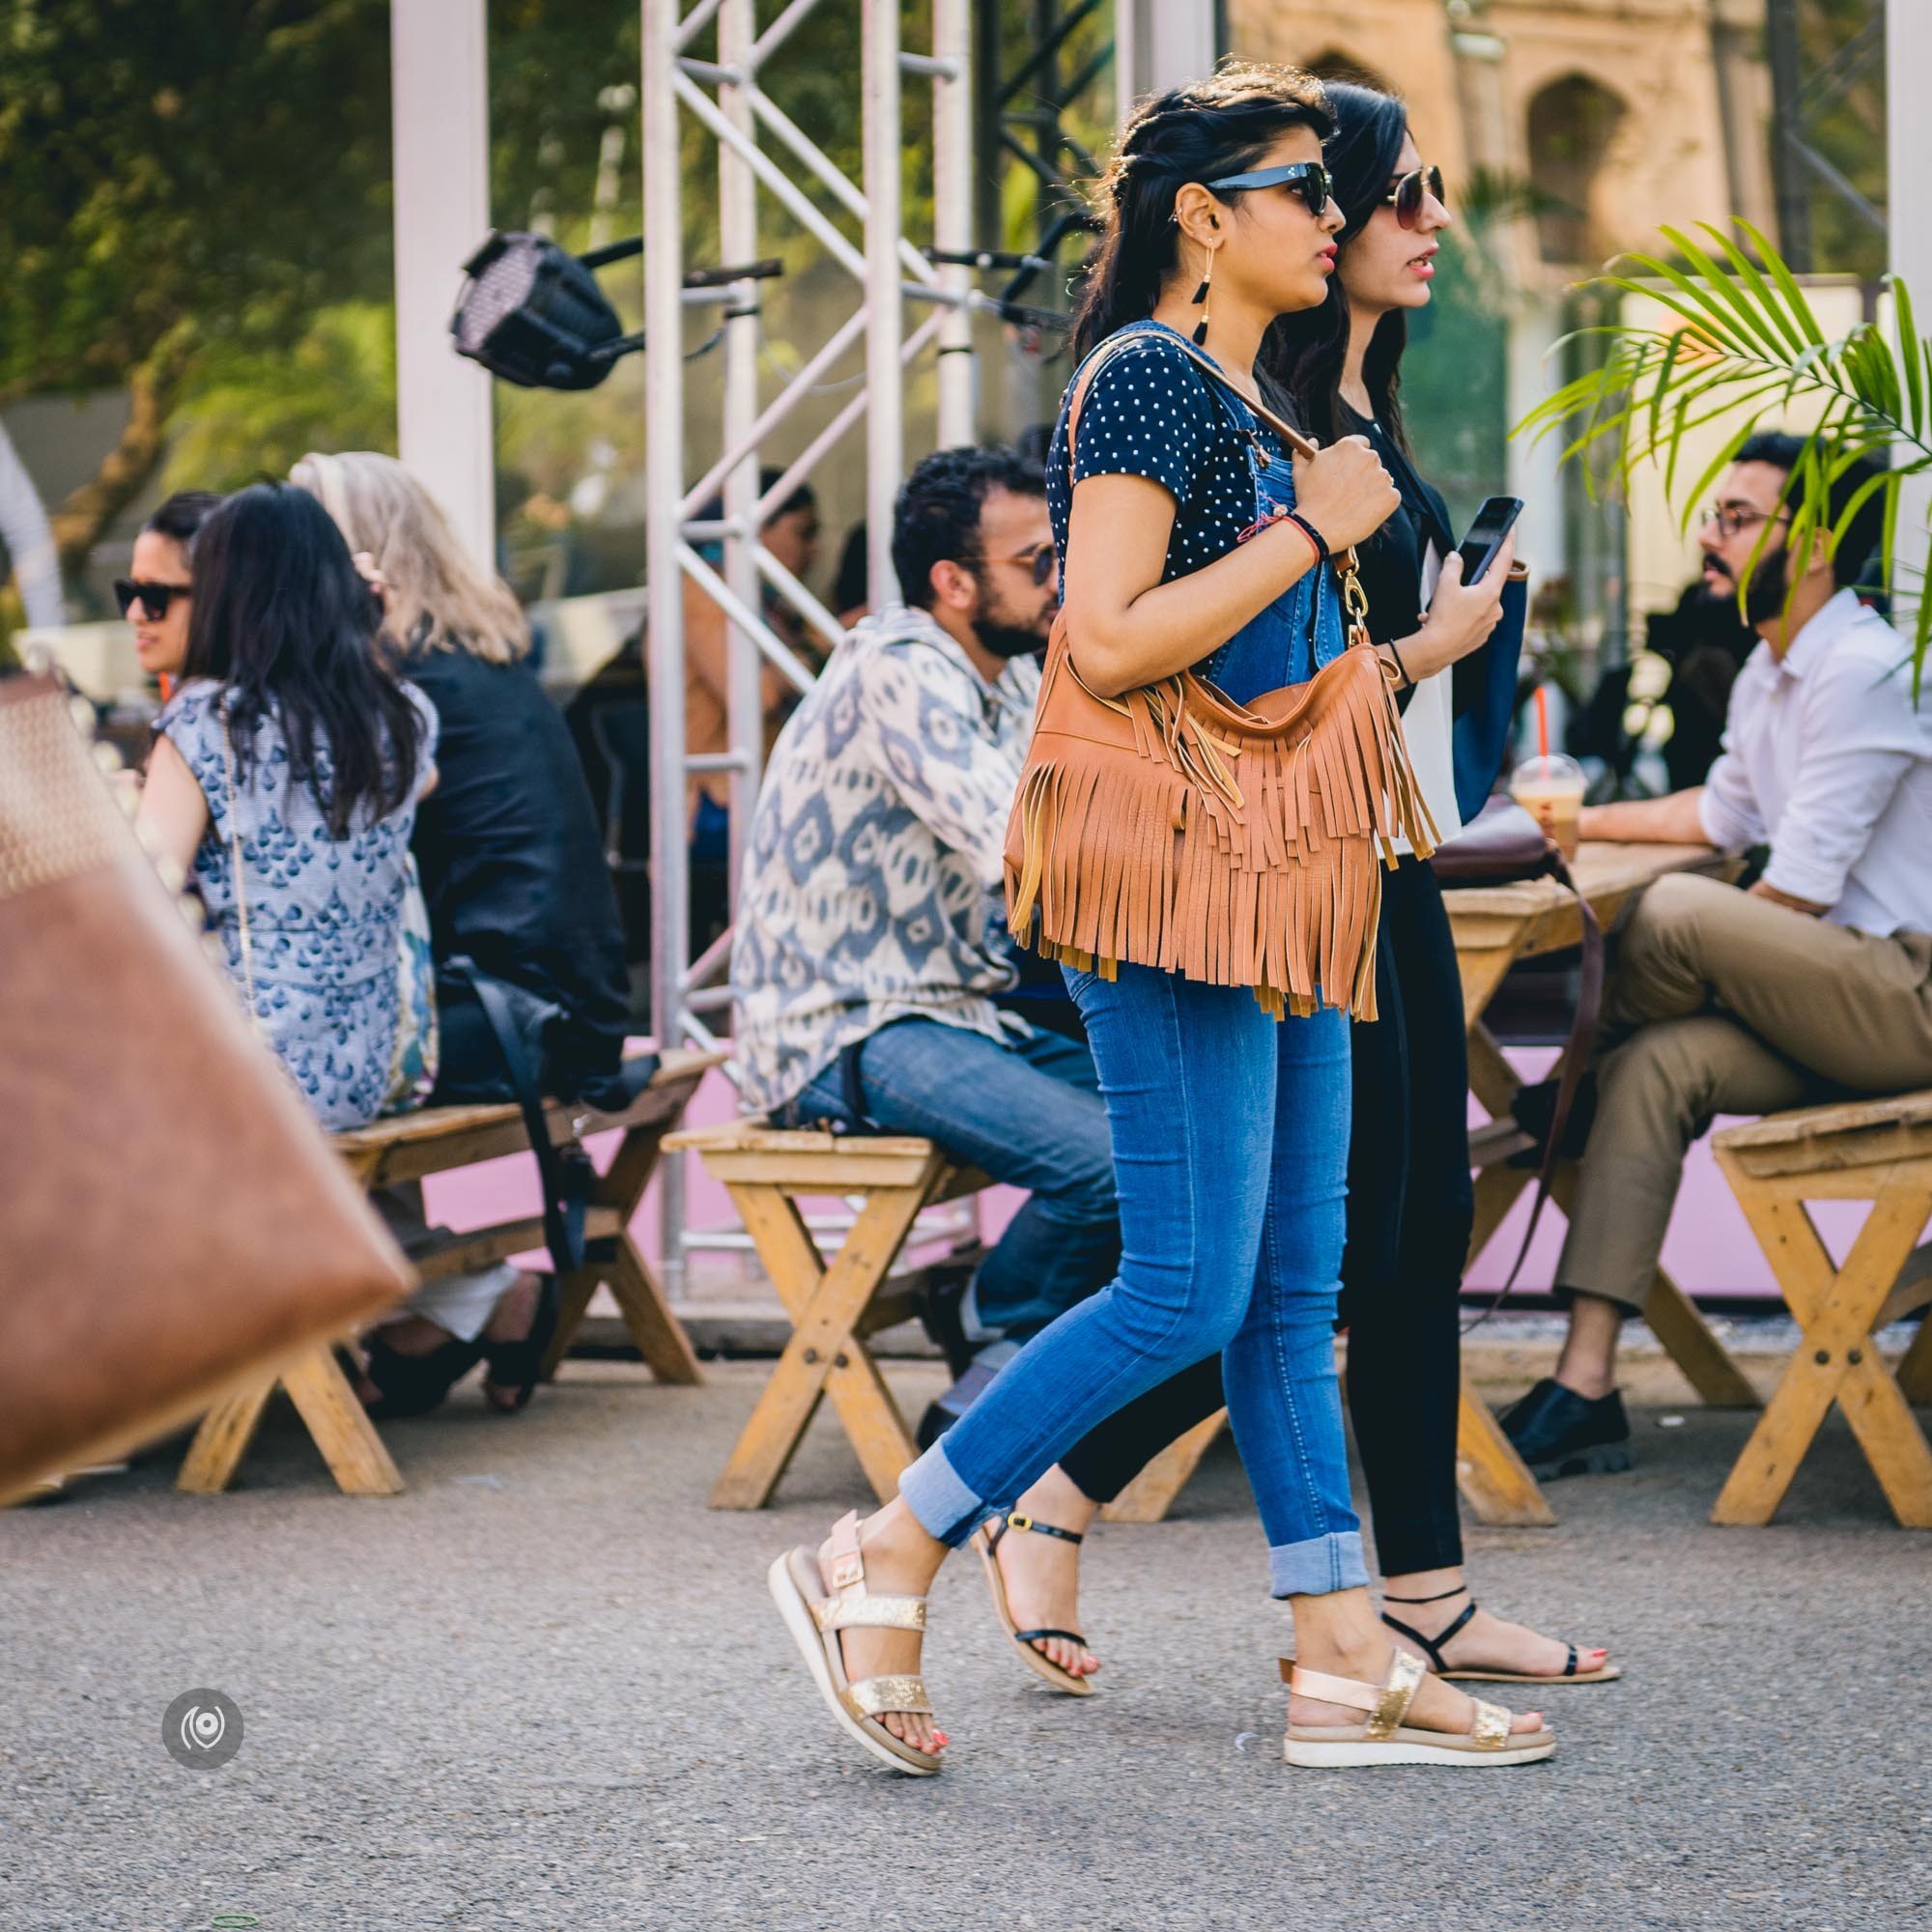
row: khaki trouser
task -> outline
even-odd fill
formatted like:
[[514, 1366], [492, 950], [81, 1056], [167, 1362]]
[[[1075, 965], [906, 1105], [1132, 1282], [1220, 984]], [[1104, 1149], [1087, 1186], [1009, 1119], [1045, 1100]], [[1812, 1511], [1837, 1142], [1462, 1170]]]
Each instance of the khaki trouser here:
[[1622, 933], [1599, 1040], [1599, 1099], [1556, 1278], [1560, 1292], [1585, 1292], [1640, 1312], [1648, 1295], [1689, 1149], [1719, 1113], [1753, 1116], [1855, 1094], [1891, 1094], [1932, 1085], [1932, 936], [1912, 933], [1879, 938], [1802, 914], [1699, 875], [1672, 873], [1644, 892]]

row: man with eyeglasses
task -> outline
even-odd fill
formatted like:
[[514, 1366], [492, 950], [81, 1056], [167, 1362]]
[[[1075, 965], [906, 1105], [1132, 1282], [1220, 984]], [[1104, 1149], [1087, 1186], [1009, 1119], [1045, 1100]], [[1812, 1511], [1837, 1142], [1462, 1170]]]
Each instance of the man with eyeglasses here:
[[930, 1311], [960, 1383], [927, 1415], [926, 1436], [961, 1411], [1021, 1341], [1111, 1278], [1120, 1254], [1110, 1139], [1086, 1043], [1031, 1024], [1004, 1003], [1019, 977], [1004, 932], [1003, 856], [1008, 821], [1029, 740], [1043, 649], [1059, 603], [1058, 575], [1041, 468], [1004, 448], [954, 448], [931, 455], [913, 470], [896, 500], [892, 554], [905, 602], [868, 617], [847, 635], [780, 737], [769, 761], [743, 872], [732, 956], [735, 1057], [743, 1102], [782, 1125], [917, 1134], [1030, 1196], [980, 1267]]
[[[1504, 1417], [1505, 1429], [1538, 1477], [1629, 1468], [1629, 1432], [1614, 1378], [1620, 1324], [1645, 1302], [1689, 1149], [1719, 1114], [1757, 1115], [1839, 1096], [1932, 1087], [1932, 696], [1914, 701], [1910, 645], [1853, 591], [1880, 539], [1880, 502], [1868, 496], [1830, 555], [1820, 542], [1788, 549], [1802, 440], [1763, 433], [1743, 443], [1699, 531], [1706, 595], [1734, 601], [1745, 582], [1745, 612], [1760, 639], [1731, 688], [1723, 750], [1701, 787], [1583, 810], [1584, 839], [1706, 843], [1732, 853], [1768, 845], [1770, 858], [1747, 893], [1700, 875], [1671, 874], [1648, 888], [1622, 933], [1599, 1042], [1595, 1109], [1556, 1282], [1570, 1305], [1570, 1329], [1556, 1371]], [[1834, 523], [1875, 470], [1860, 461], [1833, 486]], [[1518, 1117], [1532, 1133], [1547, 1132], [1546, 1091], [1528, 1090]]]

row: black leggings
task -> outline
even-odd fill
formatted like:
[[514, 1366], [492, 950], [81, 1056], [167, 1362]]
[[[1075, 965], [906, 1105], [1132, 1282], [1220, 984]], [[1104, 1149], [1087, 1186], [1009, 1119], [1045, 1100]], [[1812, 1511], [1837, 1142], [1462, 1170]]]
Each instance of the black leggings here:
[[[1467, 1067], [1460, 976], [1441, 891], [1428, 863], [1407, 856], [1385, 877], [1377, 966], [1378, 1022], [1352, 1027], [1353, 1108], [1340, 1317], [1349, 1331], [1347, 1395], [1369, 1492], [1378, 1562], [1384, 1576], [1460, 1565], [1463, 1559], [1455, 1472], [1460, 1378], [1459, 1292], [1473, 1212], [1466, 1128]], [[1220, 1359], [1214, 1355], [1158, 1385], [1096, 1427], [1061, 1461], [1063, 1469], [1092, 1499], [1110, 1502], [1156, 1453], [1223, 1406]]]

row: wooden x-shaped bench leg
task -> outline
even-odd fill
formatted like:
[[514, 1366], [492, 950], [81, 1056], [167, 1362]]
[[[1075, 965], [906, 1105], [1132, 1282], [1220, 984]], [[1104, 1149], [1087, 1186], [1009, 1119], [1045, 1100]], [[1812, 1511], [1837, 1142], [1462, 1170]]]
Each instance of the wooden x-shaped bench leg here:
[[177, 1478], [177, 1488], [187, 1492], [215, 1493], [228, 1488], [253, 1437], [269, 1399], [277, 1383], [287, 1391], [343, 1492], [360, 1495], [401, 1494], [404, 1486], [396, 1465], [329, 1348], [311, 1351], [281, 1375], [224, 1399], [203, 1419]]
[[[315, 1349], [278, 1376], [271, 1375], [222, 1399], [203, 1419], [177, 1476], [179, 1491], [213, 1494], [229, 1487], [254, 1436], [269, 1400], [278, 1384], [286, 1389], [342, 1491], [350, 1494], [383, 1495], [402, 1493], [404, 1486], [391, 1457], [329, 1347]], [[373, 1157], [349, 1161], [350, 1172], [358, 1184], [366, 1184], [373, 1172]]]
[[1718, 1156], [1803, 1332], [1803, 1340], [1717, 1500], [1713, 1522], [1760, 1526], [1769, 1521], [1834, 1400], [1840, 1406], [1902, 1526], [1932, 1529], [1932, 1451], [1872, 1340], [1872, 1328], [1932, 1209], [1932, 1191], [1921, 1168], [1900, 1168], [1879, 1183], [1869, 1215], [1841, 1268], [1836, 1271], [1798, 1191], [1803, 1179], [1763, 1179], [1745, 1174], [1735, 1155], [1720, 1148]]
[[829, 1394], [867, 1475], [882, 1503], [895, 1494], [898, 1475], [918, 1455], [908, 1429], [859, 1331], [868, 1304], [886, 1276], [912, 1226], [946, 1170], [936, 1153], [917, 1185], [877, 1189], [867, 1199], [835, 1260], [826, 1266], [794, 1201], [775, 1185], [732, 1181], [728, 1189], [795, 1329], [709, 1499], [713, 1509], [751, 1510], [766, 1505], [825, 1395]]
[[617, 1210], [618, 1234], [587, 1243], [585, 1266], [559, 1281], [560, 1309], [558, 1326], [543, 1366], [545, 1379], [554, 1377], [579, 1328], [599, 1283], [609, 1283], [633, 1341], [659, 1381], [693, 1386], [704, 1378], [684, 1328], [672, 1314], [660, 1284], [628, 1230], [659, 1161], [662, 1140], [676, 1122], [674, 1118], [628, 1128], [610, 1167], [592, 1187], [590, 1206]]

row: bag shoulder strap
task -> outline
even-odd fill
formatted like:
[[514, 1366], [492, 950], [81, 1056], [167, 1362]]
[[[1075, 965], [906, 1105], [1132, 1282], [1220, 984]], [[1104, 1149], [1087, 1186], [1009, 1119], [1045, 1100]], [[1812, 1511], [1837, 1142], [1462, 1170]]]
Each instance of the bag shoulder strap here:
[[[1245, 396], [1212, 359], [1177, 332], [1162, 330], [1159, 338], [1170, 342], [1199, 365], [1214, 383], [1249, 409], [1294, 452], [1305, 457], [1314, 455], [1320, 445], [1263, 403]], [[1091, 355], [1086, 365], [1076, 376], [1068, 412], [1067, 432], [1069, 469], [1078, 416], [1095, 375], [1112, 353], [1131, 340], [1143, 339], [1148, 331], [1131, 325], [1105, 339]]]

